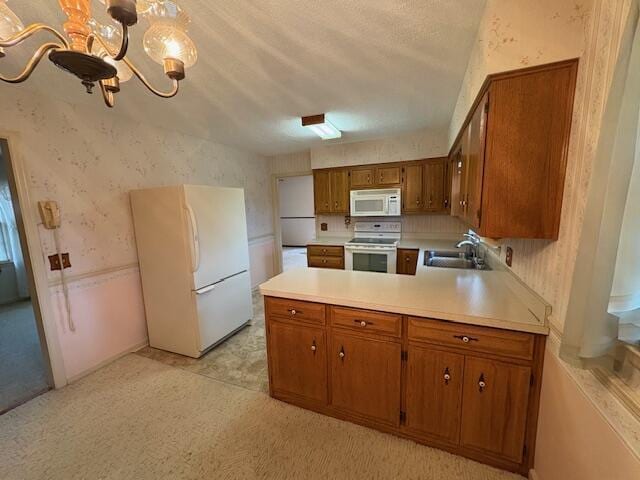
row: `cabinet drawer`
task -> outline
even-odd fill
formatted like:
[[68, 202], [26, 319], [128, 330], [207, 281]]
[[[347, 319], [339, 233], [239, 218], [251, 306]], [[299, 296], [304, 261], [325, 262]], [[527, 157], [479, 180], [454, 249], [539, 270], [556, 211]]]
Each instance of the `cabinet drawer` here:
[[342, 246], [331, 246], [313, 245], [309, 245], [307, 248], [308, 256], [325, 256], [342, 257], [344, 254], [344, 250]]
[[286, 299], [271, 297], [265, 298], [267, 316], [274, 315], [299, 320], [309, 321], [321, 324], [325, 324], [325, 305], [316, 303]]
[[534, 335], [526, 333], [469, 325], [458, 324], [449, 322], [411, 317], [408, 323], [408, 337], [410, 341], [419, 341], [468, 350], [529, 360], [533, 358], [534, 346]]
[[341, 307], [331, 307], [331, 326], [343, 327], [358, 331], [396, 337], [400, 337], [401, 333], [401, 315], [384, 313]]
[[341, 257], [334, 257], [312, 256], [308, 256], [308, 267], [328, 268], [339, 269], [344, 269], [344, 259]]

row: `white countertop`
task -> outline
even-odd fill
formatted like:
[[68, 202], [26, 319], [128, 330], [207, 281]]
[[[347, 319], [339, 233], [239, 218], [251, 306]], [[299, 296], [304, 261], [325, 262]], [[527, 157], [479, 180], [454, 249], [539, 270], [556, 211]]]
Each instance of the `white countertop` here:
[[[528, 307], [510, 273], [498, 270], [484, 271], [425, 267], [420, 262], [415, 276], [300, 267], [283, 273], [262, 284], [259, 289], [263, 295], [389, 312], [541, 334], [548, 334], [549, 330], [545, 318], [537, 318]], [[421, 258], [424, 251], [421, 247]]]
[[350, 237], [319, 237], [312, 240], [307, 243], [307, 245], [317, 245], [338, 246], [344, 246], [344, 244], [350, 241], [354, 237], [348, 236]]

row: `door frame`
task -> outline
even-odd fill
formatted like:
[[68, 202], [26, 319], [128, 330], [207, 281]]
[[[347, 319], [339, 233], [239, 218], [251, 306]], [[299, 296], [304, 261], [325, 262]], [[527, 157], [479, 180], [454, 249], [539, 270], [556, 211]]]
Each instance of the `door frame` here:
[[272, 174], [272, 187], [273, 209], [273, 222], [275, 241], [274, 270], [274, 276], [283, 272], [282, 239], [279, 202], [279, 180], [284, 178], [293, 177], [314, 175], [312, 170], [293, 172], [281, 173], [276, 173]]
[[41, 222], [34, 207], [36, 203], [31, 199], [24, 153], [20, 132], [0, 130], [0, 144], [5, 147], [3, 151], [7, 161], [7, 173], [12, 196], [17, 199], [17, 205], [13, 202], [25, 265], [30, 286], [31, 299], [34, 310], [36, 325], [39, 334], [50, 386], [60, 388], [68, 384], [61, 345], [50, 295], [45, 261], [42, 251], [38, 229]]

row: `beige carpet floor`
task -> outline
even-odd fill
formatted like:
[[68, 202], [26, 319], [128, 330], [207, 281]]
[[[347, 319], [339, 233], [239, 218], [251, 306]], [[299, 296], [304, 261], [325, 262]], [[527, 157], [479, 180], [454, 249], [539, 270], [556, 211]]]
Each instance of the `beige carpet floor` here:
[[0, 417], [0, 478], [7, 480], [136, 479], [383, 479], [472, 480], [523, 479], [517, 476], [421, 445], [294, 407], [272, 399], [265, 394], [226, 384], [136, 355], [129, 355], [61, 390], [48, 392]]

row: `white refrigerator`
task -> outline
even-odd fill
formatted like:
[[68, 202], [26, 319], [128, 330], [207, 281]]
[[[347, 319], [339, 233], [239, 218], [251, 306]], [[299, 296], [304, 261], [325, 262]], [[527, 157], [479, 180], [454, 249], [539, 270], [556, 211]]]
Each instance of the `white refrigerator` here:
[[252, 305], [244, 189], [188, 185], [181, 185], [131, 191], [131, 200], [150, 346], [196, 358], [240, 329], [252, 319]]

